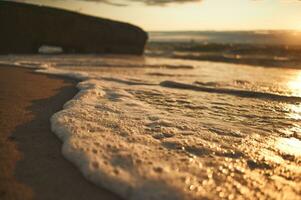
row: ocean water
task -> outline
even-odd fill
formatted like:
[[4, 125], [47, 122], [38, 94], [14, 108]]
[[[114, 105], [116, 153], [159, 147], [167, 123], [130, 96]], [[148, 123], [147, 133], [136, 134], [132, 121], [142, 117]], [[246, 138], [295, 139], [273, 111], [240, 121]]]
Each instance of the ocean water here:
[[117, 194], [125, 199], [166, 200], [185, 199], [301, 199], [301, 70], [290, 68], [278, 68], [226, 63], [173, 58], [161, 56], [157, 57], [147, 56], [141, 57], [127, 56], [75, 55], [32, 55], [18, 56], [0, 56], [0, 64], [34, 68], [38, 72], [71, 77], [78, 80], [78, 94], [64, 105], [63, 109], [51, 117], [51, 130], [63, 141], [62, 154], [75, 165], [88, 180]]
[[161, 32], [159, 31], [149, 32], [149, 42], [167, 42], [171, 43], [182, 42], [182, 43], [187, 42], [205, 43], [210, 44], [210, 43], [219, 44], [248, 44], [259, 45], [263, 44], [270, 45], [279, 45], [294, 46], [301, 45], [301, 41], [300, 34], [301, 36], [301, 31], [269, 30], [256, 30], [254, 31], [179, 31]]
[[246, 64], [255, 66], [295, 68], [301, 68], [301, 61], [300, 57], [301, 51], [301, 31], [226, 31], [222, 32], [218, 31], [204, 31], [184, 32], [178, 31], [180, 32], [150, 32], [150, 41], [147, 46], [146, 55], [185, 59], [201, 60], [242, 64]]

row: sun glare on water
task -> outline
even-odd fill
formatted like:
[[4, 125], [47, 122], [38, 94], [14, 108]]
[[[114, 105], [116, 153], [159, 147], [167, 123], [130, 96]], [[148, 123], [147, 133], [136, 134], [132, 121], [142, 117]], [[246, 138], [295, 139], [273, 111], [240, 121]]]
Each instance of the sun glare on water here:
[[293, 95], [296, 95], [301, 97], [301, 70], [294, 78], [289, 81], [288, 82], [287, 84], [289, 88], [292, 92]]
[[277, 141], [276, 146], [278, 149], [287, 154], [297, 156], [301, 156], [301, 141], [295, 138], [282, 138]]
[[[293, 155], [299, 157], [301, 156], [301, 140], [295, 137], [292, 137], [288, 138], [279, 138], [275, 145], [279, 150], [286, 154]], [[286, 82], [289, 89], [292, 93], [292, 95], [295, 95], [301, 97], [301, 71], [300, 71], [296, 73], [296, 74], [293, 78]], [[289, 115], [288, 113], [289, 118], [296, 120], [300, 120], [301, 118], [301, 105], [299, 104], [288, 104], [290, 105], [286, 105], [287, 110], [289, 110]], [[294, 132], [298, 134], [300, 133], [300, 127], [297, 125], [287, 130], [287, 133], [291, 133]]]

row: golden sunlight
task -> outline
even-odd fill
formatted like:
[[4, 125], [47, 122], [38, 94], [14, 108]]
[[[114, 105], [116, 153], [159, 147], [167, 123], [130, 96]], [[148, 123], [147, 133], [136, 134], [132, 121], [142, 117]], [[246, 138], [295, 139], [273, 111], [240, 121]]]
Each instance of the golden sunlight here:
[[287, 84], [289, 88], [292, 92], [293, 95], [301, 96], [301, 73], [300, 71], [296, 74], [295, 78], [294, 78], [289, 81], [288, 82]]
[[287, 154], [297, 156], [301, 156], [301, 141], [295, 138], [282, 138], [277, 141], [276, 146], [279, 150]]

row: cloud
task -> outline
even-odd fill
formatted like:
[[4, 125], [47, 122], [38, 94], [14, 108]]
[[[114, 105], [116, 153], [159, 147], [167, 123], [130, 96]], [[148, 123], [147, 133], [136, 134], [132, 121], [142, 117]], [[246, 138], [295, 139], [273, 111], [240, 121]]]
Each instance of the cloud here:
[[99, 2], [104, 3], [117, 6], [126, 6], [131, 2], [138, 2], [143, 3], [147, 5], [154, 6], [163, 6], [171, 3], [175, 3], [180, 4], [194, 2], [200, 2], [203, 0], [80, 0], [78, 1], [82, 1]]
[[130, 0], [133, 1], [142, 2], [148, 5], [165, 5], [171, 3], [184, 3], [195, 2], [199, 2], [202, 0]]
[[[97, 2], [103, 3], [115, 6], [126, 6], [129, 4], [125, 3], [121, 3], [121, 1], [107, 0], [79, 0], [82, 1]], [[127, 1], [122, 1], [125, 2]]]

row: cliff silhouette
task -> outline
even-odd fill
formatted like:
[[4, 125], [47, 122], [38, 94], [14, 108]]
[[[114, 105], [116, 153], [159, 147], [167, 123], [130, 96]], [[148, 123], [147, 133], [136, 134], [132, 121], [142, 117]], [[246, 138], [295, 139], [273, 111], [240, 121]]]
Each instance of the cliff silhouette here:
[[82, 14], [57, 8], [14, 2], [0, 1], [0, 54], [36, 54], [41, 46], [52, 46], [61, 47], [64, 53], [77, 53], [132, 54], [142, 54], [148, 37], [146, 33], [140, 28], [130, 24]]

